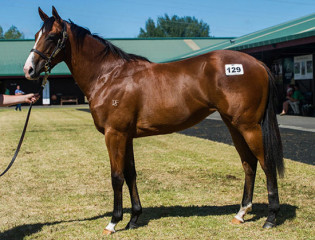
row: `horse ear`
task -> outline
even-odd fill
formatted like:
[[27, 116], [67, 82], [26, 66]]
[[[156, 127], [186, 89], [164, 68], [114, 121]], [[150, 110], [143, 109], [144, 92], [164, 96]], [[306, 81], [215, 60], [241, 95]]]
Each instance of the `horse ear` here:
[[49, 18], [42, 10], [39, 6], [38, 11], [40, 16], [43, 21], [44, 21]]
[[52, 12], [53, 16], [57, 21], [61, 22], [61, 20], [62, 20], [54, 6], [52, 6]]

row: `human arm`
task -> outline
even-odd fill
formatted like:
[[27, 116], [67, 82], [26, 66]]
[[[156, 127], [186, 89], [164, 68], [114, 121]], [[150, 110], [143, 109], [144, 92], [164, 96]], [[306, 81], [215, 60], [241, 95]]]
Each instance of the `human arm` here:
[[292, 102], [294, 102], [299, 101], [294, 98], [289, 96], [288, 96], [285, 98], [291, 101]]
[[0, 94], [0, 106], [8, 106], [17, 104], [22, 103], [35, 103], [39, 98], [39, 96], [40, 95], [31, 93], [32, 94], [22, 95], [14, 95], [16, 96]]

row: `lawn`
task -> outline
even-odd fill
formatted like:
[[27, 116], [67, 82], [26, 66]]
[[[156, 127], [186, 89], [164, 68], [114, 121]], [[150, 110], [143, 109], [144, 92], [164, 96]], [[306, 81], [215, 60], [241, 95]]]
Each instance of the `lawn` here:
[[[260, 167], [257, 174], [254, 196], [253, 211], [244, 218], [248, 221], [241, 225], [230, 224], [233, 216], [237, 213], [242, 196], [244, 176], [239, 157], [233, 146], [179, 134], [174, 134], [143, 138], [134, 140], [134, 146], [138, 179], [138, 187], [143, 209], [143, 213], [138, 221], [139, 228], [132, 230], [124, 230], [130, 216], [130, 200], [127, 187], [124, 185], [124, 219], [116, 227], [117, 232], [110, 237], [102, 235], [102, 231], [110, 220], [113, 203], [113, 193], [111, 187], [109, 161], [103, 135], [96, 130], [87, 107], [80, 106], [67, 108], [37, 108], [33, 109], [25, 139], [16, 162], [8, 173], [1, 178], [0, 199], [0, 239], [151, 239], [314, 239], [315, 207], [315, 167], [285, 159], [286, 169], [285, 177], [279, 180], [279, 190], [281, 205], [277, 228], [269, 230], [261, 229], [267, 215], [267, 194], [265, 177]], [[19, 139], [26, 116], [26, 106], [22, 112], [15, 112], [13, 108], [0, 108], [0, 133], [2, 141], [0, 163], [1, 171], [9, 163]]]

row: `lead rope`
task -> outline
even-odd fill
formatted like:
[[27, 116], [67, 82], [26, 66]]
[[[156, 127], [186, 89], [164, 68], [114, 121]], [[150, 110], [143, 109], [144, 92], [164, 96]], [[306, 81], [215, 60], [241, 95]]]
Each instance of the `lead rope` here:
[[[11, 161], [7, 167], [0, 175], [0, 177], [2, 176], [10, 169], [17, 157], [19, 152], [24, 138], [28, 123], [31, 111], [33, 104], [34, 103], [30, 103], [30, 105], [26, 119], [22, 133], [17, 147], [13, 157]], [[45, 75], [43, 79], [42, 84], [38, 92], [39, 93], [41, 93], [45, 86], [46, 85], [49, 74], [49, 72], [45, 72]]]

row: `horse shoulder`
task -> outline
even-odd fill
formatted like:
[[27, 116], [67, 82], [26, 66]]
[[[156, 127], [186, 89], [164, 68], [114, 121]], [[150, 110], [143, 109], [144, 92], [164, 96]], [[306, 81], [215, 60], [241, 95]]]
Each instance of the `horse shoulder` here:
[[132, 132], [134, 127], [141, 94], [139, 86], [142, 80], [144, 72], [146, 68], [138, 64], [133, 65], [133, 66], [124, 65], [118, 70], [117, 68], [115, 74], [112, 74], [111, 78], [107, 80], [106, 84], [100, 87], [96, 95], [90, 103], [90, 107], [96, 128], [103, 133], [107, 128], [111, 128], [121, 132]]

